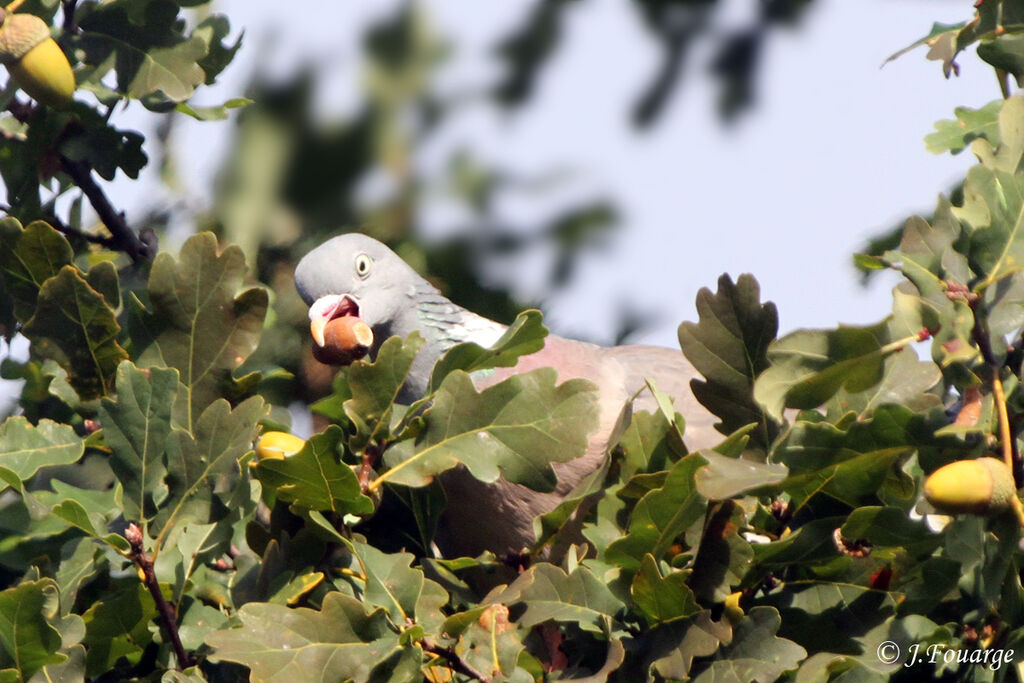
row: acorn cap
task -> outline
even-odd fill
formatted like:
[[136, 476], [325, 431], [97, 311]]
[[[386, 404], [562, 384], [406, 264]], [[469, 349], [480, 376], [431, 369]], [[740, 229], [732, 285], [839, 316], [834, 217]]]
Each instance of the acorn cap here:
[[41, 18], [31, 14], [12, 14], [7, 16], [5, 12], [0, 29], [0, 63], [9, 64], [18, 61], [33, 48], [50, 37], [50, 28]]
[[991, 457], [984, 457], [973, 460], [966, 460], [950, 463], [933, 472], [926, 480], [924, 486], [924, 496], [938, 511], [949, 514], [971, 514], [986, 515], [1001, 512], [1007, 509], [1016, 493], [1016, 488], [1013, 475], [1002, 460]]

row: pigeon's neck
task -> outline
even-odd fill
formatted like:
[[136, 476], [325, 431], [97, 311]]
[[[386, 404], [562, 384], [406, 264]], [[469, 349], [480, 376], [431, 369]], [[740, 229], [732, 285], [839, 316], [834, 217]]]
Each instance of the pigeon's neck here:
[[407, 308], [403, 317], [392, 333], [405, 336], [417, 329], [424, 336], [425, 344], [415, 360], [406, 388], [412, 397], [418, 398], [426, 390], [433, 365], [447, 350], [460, 343], [471, 342], [487, 347], [497, 341], [508, 327], [478, 315], [451, 302], [425, 280], [416, 284], [412, 293], [412, 305]]

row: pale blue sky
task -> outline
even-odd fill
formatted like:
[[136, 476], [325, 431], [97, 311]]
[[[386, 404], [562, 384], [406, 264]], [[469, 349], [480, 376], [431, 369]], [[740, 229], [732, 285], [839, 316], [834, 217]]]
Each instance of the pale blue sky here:
[[[493, 277], [512, 279], [523, 297], [545, 299], [549, 324], [559, 331], [606, 339], [614, 322], [615, 303], [628, 300], [660, 320], [637, 340], [674, 346], [677, 323], [695, 317], [693, 298], [700, 286], [714, 286], [719, 273], [754, 273], [765, 296], [778, 303], [783, 330], [877, 321], [889, 312], [891, 279], [864, 291], [851, 265], [851, 254], [869, 237], [915, 211], [928, 209], [973, 163], [969, 154], [939, 157], [926, 153], [922, 140], [937, 119], [951, 117], [955, 105], [980, 106], [999, 95], [993, 72], [971, 53], [961, 57], [962, 77], [948, 81], [920, 49], [880, 69], [883, 58], [928, 32], [932, 20], [954, 22], [970, 17], [970, 2], [906, 0], [817, 0], [798, 29], [773, 32], [759, 73], [759, 105], [731, 127], [723, 127], [713, 112], [713, 86], [706, 74], [710, 45], [698, 45], [685, 81], [655, 129], [639, 136], [628, 124], [629, 107], [654, 70], [660, 57], [631, 8], [621, 0], [586, 0], [573, 8], [567, 35], [530, 103], [511, 117], [482, 105], [455, 118], [417, 161], [425, 171], [442, 168], [454, 149], [469, 146], [486, 161], [528, 176], [568, 167], [576, 171], [572, 182], [550, 196], [510, 195], [502, 199], [503, 213], [522, 222], [541, 219], [576, 198], [610, 195], [622, 210], [624, 225], [609, 249], [588, 259], [570, 288], [553, 300], [541, 289], [539, 269], [523, 262]], [[223, 0], [217, 8], [246, 30], [246, 44], [215, 90], [202, 91], [197, 105], [237, 95], [256, 63], [282, 77], [303, 63], [320, 69], [318, 108], [327, 119], [351, 110], [359, 96], [358, 36], [367, 24], [390, 13], [398, 0], [305, 0], [268, 12], [269, 3]], [[422, 3], [442, 34], [453, 40], [454, 57], [443, 73], [442, 86], [454, 93], [488, 84], [498, 72], [491, 48], [533, 3], [436, 0]], [[190, 193], [202, 203], [226, 142], [229, 123], [186, 123], [177, 130], [183, 177]], [[426, 214], [433, 233], [440, 235], [465, 222], [465, 215], [437, 200]], [[131, 215], [153, 199], [135, 183], [119, 183], [113, 193]], [[726, 2], [723, 17], [742, 21], [749, 1]], [[126, 126], [136, 117], [130, 112], [114, 121]]]

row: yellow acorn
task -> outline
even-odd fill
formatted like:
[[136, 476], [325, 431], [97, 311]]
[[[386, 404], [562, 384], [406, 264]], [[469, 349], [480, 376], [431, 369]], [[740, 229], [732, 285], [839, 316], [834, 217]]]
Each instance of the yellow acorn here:
[[71, 103], [75, 85], [75, 79], [66, 56], [50, 35], [49, 26], [40, 18], [31, 14], [7, 14], [0, 8], [0, 59], [20, 88], [37, 101], [56, 108], [63, 108]]
[[1014, 477], [1002, 460], [991, 457], [983, 457], [978, 459], [957, 461], [946, 465], [933, 472], [924, 483], [924, 496], [940, 512], [950, 514], [968, 514], [987, 515], [996, 514], [1008, 509], [1016, 492]]
[[305, 441], [298, 437], [288, 433], [276, 431], [267, 431], [258, 440], [255, 448], [258, 459], [283, 459], [296, 453], [304, 447]]

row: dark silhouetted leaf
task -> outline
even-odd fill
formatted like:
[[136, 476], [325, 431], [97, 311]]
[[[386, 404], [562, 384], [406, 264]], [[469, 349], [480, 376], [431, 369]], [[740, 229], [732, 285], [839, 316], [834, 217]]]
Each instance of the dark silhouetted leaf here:
[[717, 292], [713, 294], [705, 287], [697, 295], [698, 323], [684, 322], [677, 328], [682, 351], [706, 380], [690, 380], [693, 391], [698, 400], [722, 421], [715, 427], [726, 435], [745, 425], [756, 422], [759, 426], [756, 441], [764, 449], [775, 436], [776, 428], [766, 417], [753, 398], [754, 379], [768, 366], [766, 352], [778, 329], [778, 314], [773, 303], [761, 304], [759, 286], [751, 275], [742, 275], [735, 285], [726, 274], [719, 278]]

